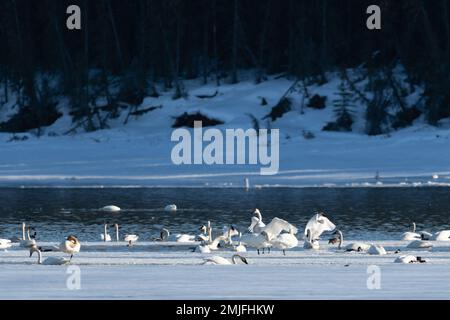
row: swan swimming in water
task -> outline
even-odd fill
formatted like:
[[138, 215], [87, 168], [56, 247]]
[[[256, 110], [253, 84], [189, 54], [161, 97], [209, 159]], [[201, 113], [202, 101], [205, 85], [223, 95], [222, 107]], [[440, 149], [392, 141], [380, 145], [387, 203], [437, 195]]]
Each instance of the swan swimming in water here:
[[248, 262], [246, 258], [238, 254], [234, 254], [231, 259], [231, 262], [228, 260], [224, 258], [219, 256], [215, 256], [210, 258], [205, 259], [203, 264], [208, 265], [236, 265], [237, 263], [237, 259], [239, 258], [244, 264], [248, 264]]
[[80, 252], [81, 247], [81, 243], [79, 241], [74, 235], [69, 235], [66, 240], [62, 241], [59, 246], [60, 251], [71, 255], [69, 262], [72, 259], [74, 254]]
[[405, 255], [399, 257], [394, 260], [394, 263], [402, 263], [406, 264], [417, 263], [426, 263], [426, 260], [424, 260], [420, 257], [416, 257], [411, 255]]
[[177, 206], [175, 204], [172, 204], [165, 206], [164, 211], [169, 212], [176, 212], [177, 210]]
[[100, 211], [113, 213], [114, 212], [120, 212], [121, 210], [121, 208], [117, 206], [113, 205], [107, 205], [109, 206], [105, 206], [100, 209]]
[[62, 257], [49, 257], [42, 261], [42, 254], [40, 249], [35, 245], [30, 247], [30, 256], [31, 258], [33, 254], [35, 251], [38, 255], [38, 259], [37, 263], [39, 264], [48, 265], [64, 265], [70, 263], [70, 260], [67, 259]]
[[100, 236], [101, 240], [105, 242], [109, 242], [111, 241], [111, 237], [107, 230], [108, 225], [106, 223], [104, 226], [104, 231]]
[[131, 247], [134, 243], [138, 241], [139, 237], [138, 235], [130, 234], [132, 235], [126, 234], [128, 235], [125, 235], [124, 239], [127, 243], [128, 241], [128, 246]]

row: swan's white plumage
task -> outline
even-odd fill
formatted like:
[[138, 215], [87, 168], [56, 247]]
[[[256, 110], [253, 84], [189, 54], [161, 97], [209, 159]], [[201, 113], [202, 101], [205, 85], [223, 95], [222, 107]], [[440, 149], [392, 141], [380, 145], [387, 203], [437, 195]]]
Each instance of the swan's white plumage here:
[[5, 250], [11, 247], [12, 246], [11, 241], [12, 240], [6, 239], [0, 239], [0, 249]]
[[44, 265], [65, 265], [71, 262], [70, 261], [70, 260], [63, 257], [48, 257], [41, 263]]
[[282, 219], [276, 217], [274, 218], [273, 218], [271, 222], [262, 229], [261, 233], [263, 232], [266, 234], [269, 241], [277, 237], [282, 231], [291, 232], [293, 233], [291, 234], [295, 234], [298, 232], [297, 228], [288, 222]]
[[298, 246], [298, 239], [293, 234], [289, 233], [283, 233], [271, 241], [272, 245], [276, 248], [284, 251], [290, 249], [294, 248]]
[[316, 240], [320, 237], [323, 232], [329, 231], [333, 231], [336, 227], [329, 219], [321, 214], [315, 214], [308, 222], [305, 228], [304, 233], [305, 239], [307, 234], [306, 234], [308, 229], [310, 230], [311, 234], [311, 236], [310, 234], [312, 240]]
[[106, 212], [117, 212], [121, 211], [121, 208], [117, 206], [113, 205], [107, 205], [109, 206], [105, 206], [100, 209], [101, 211]]
[[177, 210], [177, 206], [174, 204], [170, 204], [166, 206], [165, 205], [164, 211], [169, 212], [176, 212]]
[[450, 241], [450, 230], [445, 230], [435, 233], [431, 238], [432, 240], [439, 241]]
[[365, 243], [359, 242], [354, 242], [356, 243], [351, 243], [344, 246], [344, 250], [347, 251], [355, 251], [366, 252], [370, 249], [371, 245]]
[[407, 248], [424, 249], [428, 248], [432, 248], [433, 246], [433, 244], [432, 243], [428, 241], [419, 240], [415, 240], [411, 242], [407, 245]]
[[419, 262], [415, 256], [409, 255], [405, 255], [403, 256], [398, 257], [393, 261], [396, 263], [402, 263], [406, 264]]
[[371, 245], [367, 251], [368, 254], [373, 255], [386, 255], [387, 253], [385, 249], [385, 248], [380, 245]]

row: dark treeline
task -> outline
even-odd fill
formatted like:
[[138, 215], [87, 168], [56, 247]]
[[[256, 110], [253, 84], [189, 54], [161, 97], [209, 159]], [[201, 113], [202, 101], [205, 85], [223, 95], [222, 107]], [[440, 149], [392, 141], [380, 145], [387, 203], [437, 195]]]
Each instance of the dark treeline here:
[[[158, 88], [172, 90], [174, 99], [188, 97], [182, 80], [197, 78], [206, 83], [236, 83], [240, 81], [238, 71], [244, 69], [254, 70], [255, 82], [264, 81], [267, 75], [282, 73], [293, 79], [313, 78], [319, 82], [326, 82], [326, 71], [338, 71], [346, 68], [364, 65], [372, 80], [370, 89], [375, 98], [367, 102], [369, 118], [377, 119], [373, 129], [368, 129], [369, 134], [382, 133], [381, 124], [386, 118], [383, 108], [388, 105], [383, 99], [383, 90], [389, 85], [391, 91], [397, 91], [391, 72], [393, 67], [400, 63], [404, 65], [411, 85], [423, 85], [425, 90], [422, 109], [431, 125], [450, 115], [450, 0], [387, 0], [381, 1], [347, 0], [91, 0], [2, 0], [0, 12], [0, 88], [8, 87], [17, 95], [18, 116], [0, 127], [4, 131], [24, 131], [51, 123], [59, 116], [55, 106], [61, 97], [68, 97], [75, 124], [87, 130], [93, 130], [106, 127], [108, 118], [115, 117], [121, 109], [131, 109], [140, 104], [145, 96], [158, 96]], [[366, 27], [366, 8], [372, 4], [378, 4], [382, 10], [382, 31], [369, 31]], [[66, 7], [72, 4], [80, 5], [82, 15], [82, 30], [69, 31], [66, 27]], [[0, 93], [0, 106], [11, 99], [8, 89]], [[402, 112], [407, 113], [407, 107], [401, 102], [401, 91], [396, 98]], [[98, 97], [104, 97], [107, 102], [98, 106]]]

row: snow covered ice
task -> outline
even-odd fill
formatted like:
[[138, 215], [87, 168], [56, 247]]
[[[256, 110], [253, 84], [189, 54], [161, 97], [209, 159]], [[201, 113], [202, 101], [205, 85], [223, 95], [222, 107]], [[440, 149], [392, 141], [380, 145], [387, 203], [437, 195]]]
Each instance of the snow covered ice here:
[[[410, 250], [405, 248], [407, 241], [375, 241], [388, 251], [388, 255], [378, 256], [354, 252], [345, 252], [324, 244], [318, 251], [295, 248], [283, 256], [281, 251], [273, 250], [271, 254], [258, 255], [252, 250], [245, 254], [249, 263], [225, 266], [202, 265], [203, 259], [209, 255], [190, 252], [191, 244], [140, 242], [130, 249], [123, 243], [84, 243], [81, 252], [73, 258], [72, 264], [81, 269], [81, 290], [69, 290], [65, 284], [69, 275], [65, 272], [68, 266], [48, 266], [36, 264], [36, 257], [29, 258], [28, 251], [15, 246], [6, 252], [0, 252], [0, 299], [84, 299], [88, 298], [103, 299], [448, 299], [450, 292], [450, 243], [436, 242], [432, 250]], [[379, 290], [370, 290], [367, 286], [368, 277], [367, 268], [372, 265], [379, 266], [381, 273], [381, 286]], [[393, 262], [399, 255], [392, 252], [400, 248], [402, 253], [423, 257], [428, 262], [421, 264], [398, 264]], [[223, 250], [211, 254], [230, 258], [234, 252]], [[61, 253], [51, 252], [43, 256], [59, 256]], [[54, 243], [42, 243], [47, 247]]]

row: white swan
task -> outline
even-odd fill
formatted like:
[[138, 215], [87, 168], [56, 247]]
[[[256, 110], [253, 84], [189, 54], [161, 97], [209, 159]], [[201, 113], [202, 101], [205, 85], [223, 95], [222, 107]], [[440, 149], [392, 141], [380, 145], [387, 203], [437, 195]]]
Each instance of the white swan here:
[[175, 204], [172, 204], [165, 206], [164, 211], [169, 212], [176, 212], [177, 210], [177, 206]]
[[[329, 244], [333, 244], [338, 243], [338, 249], [343, 249], [348, 252], [356, 251], [357, 252], [367, 252], [371, 247], [371, 245], [365, 243], [359, 242], [350, 243], [346, 245], [343, 248], [344, 240], [343, 234], [341, 230], [336, 230], [338, 231], [334, 232], [331, 239], [329, 239]], [[376, 249], [372, 249], [375, 250], [374, 253]]]
[[209, 245], [205, 244], [201, 245], [198, 245], [193, 251], [193, 252], [206, 253], [211, 253], [211, 249], [210, 249]]
[[259, 209], [255, 209], [253, 213], [253, 216], [251, 220], [251, 224], [248, 229], [250, 233], [260, 233], [266, 225], [263, 223], [262, 219], [262, 215]]
[[286, 255], [285, 250], [291, 249], [297, 247], [298, 245], [298, 240], [295, 236], [293, 230], [291, 229], [289, 233], [282, 233], [275, 238], [271, 242], [273, 246], [274, 247], [283, 251], [283, 255]]
[[105, 242], [109, 242], [111, 241], [111, 237], [107, 230], [108, 225], [106, 223], [104, 226], [104, 234], [103, 232], [100, 236], [101, 240]]
[[238, 245], [233, 247], [233, 249], [235, 252], [239, 252], [244, 253], [242, 252], [247, 252], [247, 250], [245, 246], [246, 245], [244, 245], [239, 241]]
[[125, 235], [124, 239], [127, 243], [128, 241], [128, 246], [130, 247], [135, 243], [133, 242], [137, 242], [139, 238], [139, 236], [137, 235], [132, 234], [130, 235], [126, 234], [128, 235]]
[[311, 236], [311, 232], [308, 228], [306, 231], [306, 235], [305, 240], [303, 246], [304, 249], [311, 249], [316, 250], [320, 249], [320, 246], [318, 240], [314, 239], [313, 240]]
[[415, 240], [411, 242], [407, 245], [407, 248], [419, 249], [423, 249], [432, 248], [433, 246], [433, 244], [432, 243], [428, 241], [419, 240]]
[[31, 239], [30, 234], [30, 227], [28, 227], [27, 232], [27, 239], [25, 236], [25, 227], [26, 227], [25, 223], [22, 223], [23, 238], [24, 239], [20, 241], [20, 246], [25, 248], [29, 248], [34, 245], [36, 245], [36, 243], [35, 239]]
[[75, 236], [71, 235], [69, 236], [68, 236], [66, 240], [62, 241], [59, 246], [60, 251], [71, 255], [69, 261], [71, 260], [74, 254], [80, 252], [81, 247], [81, 243], [79, 241]]
[[374, 244], [376, 245], [371, 245], [367, 251], [368, 254], [373, 255], [386, 255], [387, 253], [384, 247], [380, 245]]
[[116, 242], [119, 242], [120, 241], [119, 234], [119, 225], [116, 223], [114, 224], [116, 237]]
[[421, 239], [421, 235], [418, 233], [416, 233], [416, 225], [414, 221], [413, 224], [413, 228], [412, 232], [406, 232], [402, 234], [401, 239], [402, 241], [406, 241], [419, 240]]
[[195, 236], [187, 234], [176, 234], [172, 235], [168, 229], [164, 228], [163, 228], [160, 233], [160, 237], [153, 240], [158, 241], [171, 241], [187, 243], [188, 242], [195, 242]]
[[311, 233], [311, 237], [314, 239], [319, 239], [323, 232], [335, 230], [336, 226], [323, 214], [325, 213], [318, 213], [313, 216], [308, 222], [305, 228], [305, 237], [306, 235], [306, 230], [309, 229]]
[[204, 225], [203, 225], [198, 229], [202, 232], [197, 236], [196, 240], [198, 241], [202, 241], [205, 242], [209, 241], [209, 238], [207, 230], [208, 230], [206, 226]]
[[262, 232], [263, 233], [255, 233], [245, 234], [241, 236], [240, 242], [248, 247], [255, 248], [257, 251], [258, 255], [260, 254], [260, 250], [262, 250], [269, 249], [272, 245], [266, 233]]
[[236, 254], [232, 256], [231, 261], [231, 262], [228, 260], [222, 257], [218, 256], [214, 256], [210, 258], [204, 259], [204, 263], [202, 264], [210, 265], [208, 264], [215, 265], [233, 265], [237, 264], [236, 259], [239, 258], [244, 264], [248, 264], [248, 262], [246, 258], [241, 256], [241, 255]]
[[420, 257], [416, 257], [411, 255], [402, 255], [404, 256], [397, 257], [394, 261], [394, 263], [402, 263], [406, 264], [415, 263], [423, 263], [427, 262]]
[[435, 232], [437, 233], [433, 234], [430, 240], [441, 241], [450, 241], [450, 230], [442, 230], [444, 231]]
[[100, 211], [107, 212], [111, 212], [109, 213], [116, 212], [120, 212], [121, 210], [121, 208], [117, 206], [113, 205], [107, 205], [109, 206], [105, 206], [100, 209]]
[[6, 250], [12, 246], [11, 241], [12, 240], [6, 239], [0, 239], [0, 250]]
[[[327, 231], [331, 231], [335, 230], [336, 226], [322, 213], [318, 213], [313, 216], [308, 222], [305, 228], [304, 233], [304, 237], [305, 241], [304, 246], [305, 249], [316, 249], [320, 246], [318, 241], [323, 232]], [[309, 237], [307, 234], [309, 230]]]
[[30, 247], [30, 257], [32, 257], [33, 253], [37, 251], [38, 256], [38, 260], [37, 262], [38, 264], [49, 265], [65, 265], [71, 262], [67, 259], [63, 257], [49, 257], [42, 261], [42, 254], [40, 249], [35, 245]]

